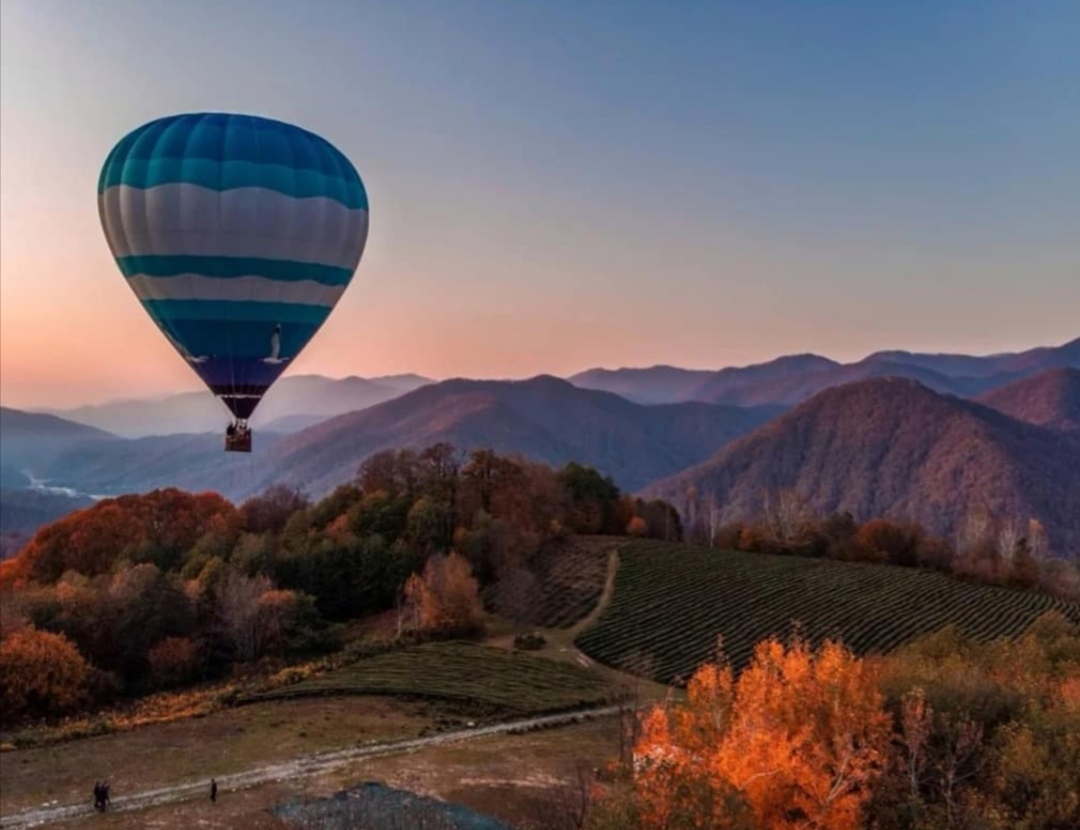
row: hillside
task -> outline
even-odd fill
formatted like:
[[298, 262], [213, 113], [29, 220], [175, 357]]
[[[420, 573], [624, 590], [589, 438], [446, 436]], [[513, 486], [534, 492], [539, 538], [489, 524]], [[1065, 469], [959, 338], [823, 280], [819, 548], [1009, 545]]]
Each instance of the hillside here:
[[52, 459], [78, 444], [87, 441], [115, 441], [119, 439], [105, 431], [47, 414], [33, 413], [7, 407], [0, 407], [0, 455], [5, 469], [4, 480], [14, 482], [14, 472], [28, 467], [36, 474]]
[[444, 440], [463, 450], [488, 446], [501, 453], [518, 453], [537, 461], [560, 465], [572, 460], [591, 465], [612, 476], [621, 487], [633, 489], [702, 460], [729, 441], [754, 429], [774, 414], [774, 410], [747, 410], [696, 403], [649, 407], [636, 404], [610, 393], [579, 389], [568, 382], [545, 375], [524, 382], [453, 380], [422, 388], [387, 403], [329, 420], [282, 440], [268, 453], [261, 484], [279, 480], [302, 483], [318, 494], [351, 477], [365, 457], [384, 449], [398, 447], [422, 447]]
[[[297, 375], [283, 378], [274, 385], [264, 398], [252, 421], [254, 426], [284, 431], [292, 427], [299, 429], [326, 418], [378, 404], [429, 383], [428, 379], [415, 375], [399, 375], [373, 379], [354, 377], [334, 379], [316, 375]], [[49, 412], [69, 420], [98, 427], [127, 438], [184, 433], [220, 432], [228, 421], [227, 411], [207, 390], [155, 398], [122, 400]]]
[[676, 500], [693, 484], [703, 494], [714, 493], [722, 507], [723, 521], [759, 515], [764, 493], [794, 487], [816, 512], [850, 511], [858, 521], [877, 516], [919, 520], [932, 534], [953, 534], [965, 514], [983, 508], [997, 516], [1036, 517], [1046, 526], [1053, 548], [1065, 556], [1080, 554], [1080, 448], [1056, 433], [1015, 420], [979, 404], [937, 394], [914, 381], [888, 378], [855, 383], [825, 392], [722, 450], [705, 462], [646, 489], [647, 494]]
[[993, 391], [979, 398], [980, 402], [1020, 421], [1060, 431], [1080, 431], [1080, 369], [1066, 368], [1049, 369], [1049, 370]]
[[664, 683], [687, 678], [699, 665], [714, 658], [718, 635], [723, 637], [724, 652], [737, 669], [745, 666], [756, 643], [771, 636], [788, 637], [796, 620], [813, 643], [836, 636], [857, 653], [883, 653], [951, 623], [963, 634], [981, 640], [1018, 635], [1041, 614], [1055, 609], [1080, 624], [1080, 606], [1045, 596], [964, 582], [937, 573], [879, 565], [849, 563], [788, 556], [727, 552], [654, 541], [622, 542], [613, 596], [596, 624], [577, 637], [575, 644], [593, 658], [614, 667], [635, 660], [638, 671]]

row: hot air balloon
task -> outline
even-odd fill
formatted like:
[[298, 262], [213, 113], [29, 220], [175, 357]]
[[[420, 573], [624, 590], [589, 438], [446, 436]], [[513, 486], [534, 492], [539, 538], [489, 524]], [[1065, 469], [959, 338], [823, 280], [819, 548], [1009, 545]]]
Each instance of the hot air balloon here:
[[109, 153], [98, 180], [98, 207], [104, 234], [121, 273], [147, 312], [183, 358], [235, 417], [226, 430], [226, 450], [251, 451], [251, 433], [248, 421], [265, 393], [322, 326], [349, 284], [361, 258], [368, 233], [368, 198], [359, 174], [346, 157], [326, 140], [301, 128], [263, 117], [222, 113], [197, 113], [168, 116], [141, 126], [124, 137]]

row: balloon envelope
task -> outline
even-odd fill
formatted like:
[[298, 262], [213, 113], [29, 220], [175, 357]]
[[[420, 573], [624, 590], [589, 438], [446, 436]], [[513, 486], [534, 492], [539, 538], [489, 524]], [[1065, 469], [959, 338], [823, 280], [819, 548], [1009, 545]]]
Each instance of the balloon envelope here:
[[359, 175], [347, 158], [324, 139], [298, 127], [262, 117], [219, 113], [173, 115], [147, 124], [126, 135], [106, 158], [98, 184], [99, 215], [108, 244], [119, 268], [147, 312], [201, 378], [238, 418], [249, 418], [264, 393], [317, 332], [349, 284], [362, 256], [368, 232], [368, 197]]

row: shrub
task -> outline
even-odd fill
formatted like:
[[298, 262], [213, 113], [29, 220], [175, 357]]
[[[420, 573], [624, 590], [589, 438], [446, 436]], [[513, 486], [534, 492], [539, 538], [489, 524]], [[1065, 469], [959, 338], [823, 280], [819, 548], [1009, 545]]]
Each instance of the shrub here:
[[14, 634], [0, 642], [0, 705], [6, 717], [16, 719], [23, 716], [59, 714], [75, 707], [85, 698], [91, 669], [73, 643], [62, 635], [28, 628]]

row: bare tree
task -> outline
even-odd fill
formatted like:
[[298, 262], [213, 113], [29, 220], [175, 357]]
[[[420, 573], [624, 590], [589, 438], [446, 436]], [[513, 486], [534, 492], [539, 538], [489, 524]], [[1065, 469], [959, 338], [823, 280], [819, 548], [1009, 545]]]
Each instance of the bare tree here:
[[1043, 524], [1037, 519], [1031, 518], [1028, 523], [1028, 549], [1032, 557], [1038, 564], [1042, 565], [1048, 559], [1049, 553], [1046, 533]]
[[765, 491], [763, 513], [768, 528], [775, 541], [785, 545], [795, 541], [810, 515], [805, 499], [793, 488], [783, 488], [775, 495], [770, 491]]
[[719, 526], [719, 509], [715, 491], [710, 491], [708, 498], [708, 521], [709, 547], [715, 547], [717, 533]]
[[684, 534], [685, 540], [688, 544], [697, 535], [698, 527], [698, 509], [699, 493], [697, 487], [692, 484], [686, 488], [684, 496], [684, 509], [683, 514], [685, 518]]
[[1011, 567], [1020, 542], [1023, 537], [1021, 524], [1015, 517], [1010, 515], [998, 523], [996, 536], [998, 555], [1003, 562]]
[[265, 575], [250, 577], [230, 568], [223, 581], [219, 594], [221, 623], [227, 637], [235, 649], [238, 658], [242, 661], [248, 661], [260, 656], [265, 645], [267, 634], [260, 610], [260, 598], [274, 588], [271, 582]]
[[989, 513], [981, 508], [977, 510], [969, 511], [961, 522], [957, 532], [957, 553], [962, 554], [968, 553], [986, 542], [991, 532], [991, 522]]

